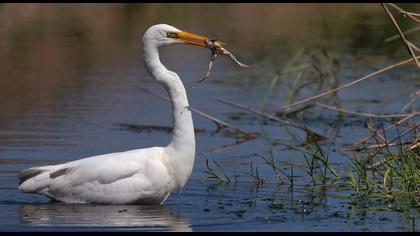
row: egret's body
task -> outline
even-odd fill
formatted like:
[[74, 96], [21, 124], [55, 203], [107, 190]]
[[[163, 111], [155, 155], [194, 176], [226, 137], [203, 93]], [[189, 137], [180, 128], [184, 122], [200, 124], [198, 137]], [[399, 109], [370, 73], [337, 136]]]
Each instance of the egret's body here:
[[25, 192], [43, 194], [55, 200], [73, 203], [126, 204], [162, 204], [173, 190], [180, 189], [185, 185], [192, 171], [195, 157], [195, 140], [192, 116], [190, 111], [186, 92], [182, 82], [177, 74], [165, 68], [159, 60], [158, 47], [178, 43], [187, 43], [199, 46], [206, 46], [201, 41], [206, 38], [184, 32], [168, 25], [161, 24], [150, 27], [143, 36], [143, 58], [146, 67], [151, 76], [166, 89], [172, 102], [174, 127], [172, 140], [167, 147], [155, 147], [108, 154], [90, 157], [62, 164], [31, 168], [20, 172], [18, 176], [20, 182], [19, 189]]

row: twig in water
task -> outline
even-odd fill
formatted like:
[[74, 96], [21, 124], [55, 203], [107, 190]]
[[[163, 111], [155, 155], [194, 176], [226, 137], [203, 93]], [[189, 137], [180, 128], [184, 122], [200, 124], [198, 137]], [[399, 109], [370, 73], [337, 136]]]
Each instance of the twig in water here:
[[[392, 141], [389, 142], [388, 141], [386, 146], [388, 146], [392, 144], [394, 144], [394, 142], [398, 140], [403, 136], [407, 134], [411, 131], [414, 130], [420, 126], [420, 123], [418, 123], [413, 127], [412, 127], [404, 132], [400, 135], [392, 140]], [[384, 160], [379, 161], [368, 166], [367, 169], [374, 169], [378, 167], [379, 166], [383, 165], [386, 161], [385, 158]], [[380, 152], [380, 150], [378, 150], [372, 154], [370, 155], [373, 156], [374, 156]]]
[[[392, 65], [386, 67], [369, 74], [363, 77], [343, 85], [336, 88], [319, 94], [287, 105], [275, 110], [279, 111], [304, 103], [317, 99], [322, 97], [336, 92], [340, 90], [354, 85], [358, 83], [367, 79], [371, 78], [376, 75], [390, 70], [411, 62], [415, 59], [412, 58], [405, 60]], [[420, 58], [420, 55], [415, 58]]]
[[[354, 151], [356, 150], [355, 147], [356, 146], [367, 141], [373, 137], [375, 136], [372, 134], [370, 135], [365, 137], [357, 141], [353, 144], [351, 146], [343, 147], [338, 150], [343, 151]], [[404, 122], [417, 116], [420, 115], [420, 113], [414, 113], [409, 116], [405, 117], [394, 123], [384, 128], [385, 131], [395, 126], [397, 126]]]
[[325, 140], [328, 138], [314, 131], [310, 130], [310, 129], [299, 124], [294, 122], [281, 119], [277, 117], [257, 110], [240, 104], [225, 100], [221, 99], [217, 99], [217, 101], [245, 110], [253, 113], [270, 119], [289, 126], [300, 129], [306, 132], [308, 136], [312, 137], [315, 136], [317, 141], [318, 140]]
[[412, 143], [409, 147], [410, 150], [413, 150], [420, 147], [420, 139], [416, 139], [414, 143]]
[[393, 8], [397, 10], [402, 14], [406, 15], [413, 20], [418, 23], [420, 23], [420, 19], [416, 18], [414, 15], [414, 14], [417, 15], [417, 14], [409, 12], [406, 11], [396, 5], [392, 3], [388, 3], [388, 5], [392, 6]]
[[[405, 36], [409, 34], [413, 33], [419, 30], [420, 30], [420, 26], [419, 26], [412, 28], [403, 32], [403, 33]], [[384, 42], [386, 43], [390, 42], [399, 38], [401, 36], [398, 34], [396, 34], [392, 36], [385, 39]]]
[[289, 117], [293, 116], [298, 113], [308, 109], [314, 107], [315, 104], [308, 104], [306, 105], [301, 107], [294, 110], [290, 110], [279, 112], [276, 113], [277, 116], [284, 116]]
[[409, 44], [407, 43], [408, 41], [405, 37], [398, 24], [392, 14], [389, 10], [385, 3], [381, 3], [382, 7], [384, 8], [392, 22], [397, 30], [399, 34], [410, 54], [415, 61], [418, 68], [420, 69], [420, 63], [417, 59], [416, 56], [413, 51]]
[[368, 123], [366, 125], [369, 130], [373, 135], [375, 138], [375, 136], [382, 140], [382, 141], [386, 142], [386, 138], [381, 134], [380, 133], [378, 130], [373, 127]]
[[420, 49], [415, 45], [412, 43], [408, 41], [407, 43], [408, 43], [411, 48], [420, 53]]
[[[199, 115], [212, 121], [217, 125], [219, 129], [226, 127], [227, 127], [236, 131], [243, 134], [244, 135], [244, 139], [251, 139], [255, 137], [255, 134], [251, 133], [220, 120], [201, 111], [197, 109], [190, 106], [188, 108], [192, 111]], [[168, 102], [170, 101], [169, 99], [159, 94], [142, 87], [134, 85], [132, 86], [136, 87], [136, 88], [155, 96], [159, 97], [159, 98]]]
[[355, 115], [370, 117], [377, 118], [391, 118], [402, 117], [406, 117], [411, 115], [413, 114], [396, 114], [382, 115], [378, 115], [370, 113], [366, 113], [358, 112], [351, 111], [335, 107], [320, 103], [316, 102], [315, 104], [321, 107], [332, 110], [350, 114]]
[[[411, 141], [402, 141], [399, 143], [382, 143], [369, 145], [358, 149], [354, 149], [353, 151], [360, 151], [369, 149], [380, 148], [396, 146], [408, 144], [412, 144], [413, 145], [417, 143], [415, 141], [414, 143]], [[416, 141], [418, 141], [417, 139]]]
[[410, 95], [411, 98], [409, 102], [401, 109], [400, 113], [403, 112], [408, 109], [411, 105], [417, 98], [419, 95], [420, 97], [420, 90], [419, 90], [415, 92]]
[[210, 149], [207, 151], [211, 153], [218, 152], [225, 149], [239, 145], [245, 142], [250, 141], [250, 139], [244, 139], [240, 140], [236, 141], [238, 142], [227, 144], [223, 144], [225, 145], [210, 148]]

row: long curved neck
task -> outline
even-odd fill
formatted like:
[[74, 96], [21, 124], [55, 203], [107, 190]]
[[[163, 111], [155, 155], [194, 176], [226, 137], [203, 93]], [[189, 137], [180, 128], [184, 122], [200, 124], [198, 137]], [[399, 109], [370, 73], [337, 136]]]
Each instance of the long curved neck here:
[[143, 48], [143, 60], [148, 71], [156, 81], [163, 85], [169, 95], [173, 110], [172, 114], [173, 118], [173, 137], [166, 149], [170, 157], [170, 162], [176, 173], [182, 173], [177, 181], [178, 183], [178, 187], [182, 187], [186, 182], [192, 170], [195, 156], [195, 139], [194, 128], [191, 111], [190, 110], [186, 91], [181, 80], [177, 74], [169, 70], [160, 62], [159, 58], [158, 49], [155, 47], [148, 47], [146, 44]]

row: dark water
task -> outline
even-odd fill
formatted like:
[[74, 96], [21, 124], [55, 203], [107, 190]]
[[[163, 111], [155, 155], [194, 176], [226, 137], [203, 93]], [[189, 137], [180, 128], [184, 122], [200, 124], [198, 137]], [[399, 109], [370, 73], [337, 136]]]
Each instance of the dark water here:
[[[300, 168], [295, 168], [296, 180], [294, 188], [286, 184], [279, 184], [272, 171], [256, 154], [266, 155], [274, 148], [276, 160], [285, 165], [304, 165], [303, 154], [272, 145], [269, 140], [292, 141], [283, 126], [220, 103], [215, 99], [224, 99], [259, 107], [276, 70], [280, 71], [295, 53], [303, 48], [309, 51], [323, 48], [336, 54], [340, 65], [340, 83], [349, 82], [385, 66], [409, 57], [400, 40], [385, 43], [384, 39], [395, 34], [395, 30], [378, 4], [155, 4], [103, 4], [0, 4], [0, 230], [58, 230], [223, 231], [414, 231], [420, 225], [418, 209], [395, 211], [386, 201], [355, 198], [350, 187], [343, 184], [322, 188], [310, 186], [311, 180]], [[185, 84], [192, 106], [250, 132], [264, 132], [266, 136], [236, 145], [236, 135], [228, 130], [217, 131], [215, 124], [194, 114], [197, 131], [197, 155], [192, 177], [181, 193], [171, 195], [164, 206], [105, 206], [52, 203], [45, 197], [21, 193], [17, 189], [16, 172], [32, 166], [61, 163], [93, 155], [168, 144], [171, 136], [165, 129], [130, 129], [126, 127], [171, 126], [169, 104], [132, 86], [139, 85], [164, 94], [164, 90], [151, 80], [140, 61], [140, 38], [147, 27], [157, 23], [168, 23], [186, 31], [221, 38], [241, 61], [253, 65], [252, 69], [242, 70], [225, 58], [219, 59], [207, 83], [195, 83], [207, 70], [209, 50], [181, 45], [161, 49], [162, 62], [180, 75]], [[338, 96], [345, 109], [379, 113], [396, 113], [410, 100], [408, 94], [420, 87], [419, 78], [413, 65], [408, 65], [339, 92]], [[360, 117], [350, 117], [337, 129], [333, 128], [338, 113], [317, 108], [293, 119], [333, 139], [322, 144], [329, 152], [331, 165], [341, 173], [351, 154], [332, 151], [368, 134]], [[277, 108], [286, 102], [290, 81], [283, 81], [271, 92], [266, 107]], [[211, 161], [216, 160], [231, 179], [231, 184], [222, 184], [206, 179], [206, 159], [217, 172], [221, 172]], [[251, 161], [265, 182], [258, 186], [249, 175]], [[419, 4], [405, 4], [404, 8], [419, 12]], [[408, 21], [401, 21], [401, 26], [406, 29], [416, 26]], [[411, 42], [418, 42], [420, 34], [411, 34]], [[291, 129], [299, 136], [304, 137], [302, 131]]]

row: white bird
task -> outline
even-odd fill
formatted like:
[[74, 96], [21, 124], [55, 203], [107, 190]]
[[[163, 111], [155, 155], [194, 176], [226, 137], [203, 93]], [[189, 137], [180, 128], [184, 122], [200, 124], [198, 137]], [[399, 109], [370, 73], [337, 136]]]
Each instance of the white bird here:
[[158, 83], [162, 84], [169, 94], [173, 110], [173, 137], [168, 146], [146, 148], [89, 157], [79, 160], [68, 162], [63, 164], [29, 168], [18, 173], [18, 177], [20, 181], [18, 188], [23, 192], [41, 194], [47, 196], [52, 199], [69, 203], [124, 204], [161, 204], [165, 201], [172, 191], [181, 189], [186, 183], [192, 171], [195, 157], [195, 137], [192, 117], [185, 89], [179, 75], [169, 70], [160, 62], [158, 50], [161, 46], [183, 43], [206, 47], [204, 42], [207, 38], [182, 31], [169, 25], [159, 24], [150, 27], [143, 36], [143, 59], [148, 72]]

